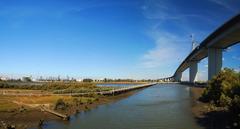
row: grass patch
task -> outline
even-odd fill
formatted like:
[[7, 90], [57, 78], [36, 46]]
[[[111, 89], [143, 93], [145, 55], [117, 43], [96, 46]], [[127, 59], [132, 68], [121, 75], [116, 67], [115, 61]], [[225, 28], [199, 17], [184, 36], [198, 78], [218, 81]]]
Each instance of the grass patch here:
[[10, 111], [18, 108], [19, 106], [11, 101], [12, 100], [14, 99], [11, 97], [4, 96], [0, 96], [0, 111]]

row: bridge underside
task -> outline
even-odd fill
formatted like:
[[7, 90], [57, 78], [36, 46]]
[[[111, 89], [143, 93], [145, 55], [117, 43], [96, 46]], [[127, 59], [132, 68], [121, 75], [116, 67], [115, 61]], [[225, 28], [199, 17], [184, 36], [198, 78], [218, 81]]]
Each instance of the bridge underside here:
[[197, 64], [193, 64], [193, 62], [199, 62], [203, 59], [207, 57], [208, 57], [208, 79], [210, 79], [214, 76], [221, 70], [222, 64], [222, 50], [240, 42], [240, 15], [238, 15], [226, 23], [214, 32], [197, 47], [191, 52], [178, 68], [174, 74], [175, 80], [179, 80], [179, 74], [181, 74], [188, 68], [190, 68], [190, 82], [194, 82], [196, 78], [197, 68]]

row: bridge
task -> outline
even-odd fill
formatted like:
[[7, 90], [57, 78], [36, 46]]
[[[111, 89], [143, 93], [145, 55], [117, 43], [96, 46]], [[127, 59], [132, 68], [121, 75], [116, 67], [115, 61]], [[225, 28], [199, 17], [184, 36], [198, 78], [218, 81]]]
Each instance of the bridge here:
[[221, 71], [222, 65], [222, 54], [223, 50], [231, 46], [240, 42], [240, 14], [238, 14], [238, 15], [234, 17], [217, 29], [211, 34], [198, 46], [191, 52], [179, 66], [175, 72], [173, 76], [161, 79], [161, 80], [166, 81], [181, 81], [183, 71], [184, 72], [188, 67], [189, 69], [189, 81], [193, 84], [196, 80], [196, 78], [198, 70], [198, 62], [207, 57], [208, 57], [208, 80], [212, 79], [213, 77]]

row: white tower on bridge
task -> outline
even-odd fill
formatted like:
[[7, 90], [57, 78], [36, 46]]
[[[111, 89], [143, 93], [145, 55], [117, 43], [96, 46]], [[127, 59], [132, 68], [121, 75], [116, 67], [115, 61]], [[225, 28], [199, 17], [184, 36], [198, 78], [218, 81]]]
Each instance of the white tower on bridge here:
[[192, 44], [192, 50], [190, 51], [193, 51], [198, 45], [199, 44], [195, 41], [194, 36], [194, 34], [192, 34], [190, 35]]

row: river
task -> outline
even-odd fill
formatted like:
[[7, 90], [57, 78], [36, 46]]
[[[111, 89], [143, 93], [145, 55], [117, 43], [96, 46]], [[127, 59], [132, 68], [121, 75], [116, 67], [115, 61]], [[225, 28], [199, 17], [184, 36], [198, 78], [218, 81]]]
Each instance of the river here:
[[154, 86], [143, 89], [139, 91], [133, 95], [126, 98], [113, 103], [108, 104], [99, 106], [96, 108], [86, 112], [82, 112], [76, 115], [72, 116], [70, 121], [68, 122], [51, 121], [44, 125], [42, 129], [202, 129], [196, 122], [191, 112], [191, 98], [190, 94], [189, 87], [177, 84], [159, 84]]

